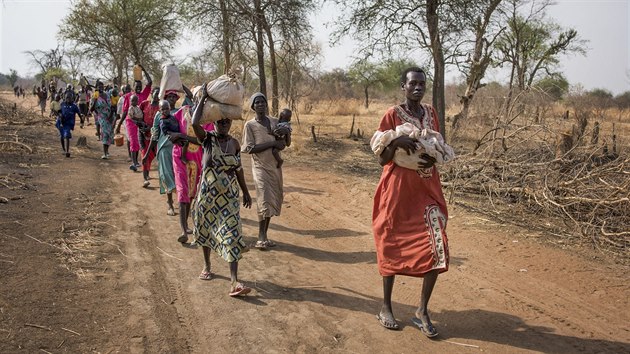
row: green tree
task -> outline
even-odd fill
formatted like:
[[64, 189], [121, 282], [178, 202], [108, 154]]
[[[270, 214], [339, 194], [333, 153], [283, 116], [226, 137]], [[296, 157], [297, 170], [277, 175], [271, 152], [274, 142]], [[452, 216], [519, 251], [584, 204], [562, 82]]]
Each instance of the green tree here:
[[505, 64], [509, 65], [511, 70], [509, 89], [515, 86], [521, 90], [531, 87], [534, 81], [543, 73], [549, 76], [559, 73], [556, 70], [561, 55], [570, 54], [585, 54], [584, 46], [585, 42], [579, 38], [577, 31], [573, 29], [564, 29], [556, 23], [545, 18], [545, 8], [551, 3], [550, 1], [534, 2], [528, 14], [522, 15], [522, 6], [529, 3], [521, 0], [510, 0], [512, 10], [507, 14], [506, 29], [497, 40], [498, 56], [498, 65], [501, 66]]
[[17, 82], [19, 78], [17, 71], [14, 69], [9, 69], [9, 74], [6, 76], [12, 88], [16, 86], [15, 85]]
[[[500, 0], [394, 0], [390, 1], [374, 0], [363, 1], [355, 0], [334, 0], [344, 11], [336, 20], [336, 29], [332, 39], [338, 41], [342, 36], [350, 35], [361, 44], [360, 52], [367, 57], [375, 52], [389, 56], [392, 52], [409, 57], [425, 57], [421, 51], [427, 51], [430, 55], [433, 68], [432, 79], [432, 102], [438, 114], [441, 133], [446, 137], [445, 124], [445, 74], [447, 66], [467, 62], [469, 65], [459, 65], [460, 70], [466, 70], [465, 75], [470, 78], [470, 91], [464, 96], [470, 98], [464, 103], [468, 104], [474, 93], [480, 86], [480, 82], [485, 74], [488, 41], [485, 37], [485, 32], [489, 27], [490, 19]], [[471, 40], [471, 33], [475, 34], [479, 40]], [[482, 17], [477, 17], [480, 12]]]
[[174, 1], [144, 0], [72, 0], [72, 11], [64, 19], [60, 26], [59, 35], [61, 39], [72, 41], [77, 45], [76, 49], [80, 50], [91, 57], [98, 65], [112, 71], [120, 81], [132, 63], [140, 63], [154, 71], [159, 69], [159, 63], [166, 53], [176, 42], [181, 33], [182, 23], [176, 11], [178, 3]]
[[367, 60], [360, 60], [354, 62], [350, 67], [348, 71], [348, 76], [354, 84], [358, 86], [362, 89], [364, 96], [364, 107], [369, 109], [369, 90], [374, 87], [379, 86], [383, 80], [383, 71], [380, 66]]
[[202, 26], [205, 36], [213, 41], [215, 46], [220, 46], [223, 52], [224, 65], [226, 72], [234, 65], [235, 57], [245, 61], [250, 57], [255, 57], [258, 69], [259, 91], [267, 95], [267, 68], [271, 75], [271, 87], [272, 93], [268, 97], [271, 103], [271, 114], [275, 116], [278, 112], [280, 94], [279, 63], [278, 53], [282, 52], [285, 56], [298, 51], [290, 49], [301, 45], [305, 48], [311, 48], [309, 44], [312, 40], [312, 30], [307, 17], [315, 8], [315, 0], [255, 0], [251, 1], [239, 0], [184, 0], [185, 4], [194, 5], [183, 12], [187, 18]]
[[569, 87], [569, 82], [561, 75], [555, 75], [553, 76], [546, 77], [536, 82], [534, 86], [539, 89], [543, 92], [554, 101], [560, 101], [568, 91]]
[[621, 109], [630, 109], [630, 91], [626, 91], [614, 97], [614, 102], [617, 107]]

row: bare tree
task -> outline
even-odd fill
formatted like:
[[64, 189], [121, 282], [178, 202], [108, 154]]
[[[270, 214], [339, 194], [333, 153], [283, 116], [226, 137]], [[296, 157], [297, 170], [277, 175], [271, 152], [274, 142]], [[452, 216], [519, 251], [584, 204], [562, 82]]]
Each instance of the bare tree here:
[[509, 65], [510, 69], [509, 93], [505, 107], [507, 112], [510, 108], [513, 95], [513, 90], [515, 86], [521, 91], [529, 88], [542, 72], [550, 77], [557, 74], [556, 69], [560, 55], [574, 53], [585, 54], [585, 42], [578, 37], [578, 33], [573, 29], [564, 29], [555, 23], [545, 18], [545, 9], [551, 4], [550, 0], [533, 1], [513, 0], [508, 0], [510, 8], [506, 15], [506, 29], [497, 40], [498, 57], [498, 66]]
[[63, 66], [65, 50], [57, 44], [57, 47], [53, 49], [47, 50], [42, 50], [24, 51], [25, 54], [30, 57], [30, 61], [31, 65], [39, 68], [41, 73], [42, 77], [46, 76], [46, 73], [53, 69], [61, 69]]
[[461, 107], [459, 112], [454, 115], [452, 123], [453, 135], [457, 131], [460, 122], [467, 119], [469, 111], [470, 105], [477, 91], [486, 84], [481, 83], [488, 68], [492, 63], [493, 49], [493, 45], [497, 38], [503, 31], [502, 26], [494, 19], [502, 0], [486, 0], [488, 1], [470, 2], [471, 11], [464, 11], [467, 31], [472, 32], [472, 47], [461, 64], [457, 65], [466, 78], [466, 88], [464, 94], [460, 96], [460, 101]]
[[446, 137], [445, 124], [445, 99], [444, 94], [446, 65], [454, 62], [454, 57], [458, 52], [458, 44], [462, 39], [462, 28], [461, 13], [466, 0], [395, 0], [389, 1], [371, 0], [367, 1], [349, 0], [334, 0], [344, 11], [336, 20], [337, 28], [333, 35], [333, 42], [337, 42], [342, 36], [351, 35], [361, 44], [360, 52], [365, 58], [376, 53], [391, 53], [397, 51], [407, 57], [423, 57], [425, 53], [417, 54], [419, 50], [427, 50], [432, 60], [433, 68], [432, 82], [433, 104], [438, 113], [441, 133]]

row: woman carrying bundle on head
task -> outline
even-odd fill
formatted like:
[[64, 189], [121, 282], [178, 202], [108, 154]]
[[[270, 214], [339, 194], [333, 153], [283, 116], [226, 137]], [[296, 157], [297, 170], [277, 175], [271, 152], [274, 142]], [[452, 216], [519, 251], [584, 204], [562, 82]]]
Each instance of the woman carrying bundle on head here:
[[226, 118], [220, 119], [215, 123], [216, 131], [207, 131], [200, 123], [204, 106], [209, 96], [204, 88], [202, 97], [195, 110], [192, 119], [192, 126], [196, 135], [203, 148], [203, 170], [199, 190], [195, 200], [192, 213], [194, 228], [195, 243], [202, 246], [205, 267], [199, 276], [203, 281], [212, 279], [210, 256], [210, 249], [215, 250], [219, 256], [229, 263], [231, 279], [229, 295], [234, 297], [247, 294], [252, 290], [238, 281], [238, 262], [247, 248], [243, 239], [240, 215], [239, 186], [243, 194], [243, 206], [250, 209], [252, 200], [246, 184], [243, 170], [241, 165], [240, 148], [238, 141], [229, 135], [232, 120]]

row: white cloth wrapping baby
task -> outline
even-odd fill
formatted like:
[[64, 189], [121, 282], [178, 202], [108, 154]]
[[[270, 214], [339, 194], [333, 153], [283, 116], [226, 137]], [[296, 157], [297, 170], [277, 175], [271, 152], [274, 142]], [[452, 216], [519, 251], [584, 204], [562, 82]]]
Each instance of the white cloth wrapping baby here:
[[417, 148], [414, 153], [409, 154], [403, 149], [396, 149], [393, 160], [396, 165], [413, 170], [419, 170], [418, 163], [426, 161], [420, 157], [424, 153], [436, 159], [436, 163], [444, 163], [452, 160], [455, 156], [453, 148], [446, 144], [440, 133], [428, 128], [420, 130], [411, 123], [404, 123], [397, 126], [396, 130], [376, 131], [373, 136], [370, 144], [373, 152], [378, 156], [382, 153], [385, 148], [395, 139], [402, 136], [408, 136], [417, 140]]

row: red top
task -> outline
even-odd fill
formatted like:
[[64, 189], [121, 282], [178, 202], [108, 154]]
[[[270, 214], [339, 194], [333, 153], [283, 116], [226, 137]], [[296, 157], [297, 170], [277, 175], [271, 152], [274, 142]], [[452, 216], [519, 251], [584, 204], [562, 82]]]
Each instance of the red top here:
[[[398, 166], [392, 161], [383, 167], [382, 174], [375, 193], [373, 208], [372, 224], [377, 254], [379, 272], [383, 277], [397, 274], [420, 277], [432, 270], [437, 269], [441, 272], [448, 270], [448, 246], [445, 230], [448, 214], [438, 172], [435, 166], [420, 172]], [[381, 120], [378, 130], [382, 132], [389, 130], [395, 130], [398, 125], [409, 122], [422, 129], [427, 122], [434, 131], [439, 131], [436, 111], [429, 105], [424, 105], [425, 117], [421, 120], [412, 116], [402, 106], [392, 107], [385, 114]]]
[[[127, 114], [130, 104], [131, 96], [135, 94], [138, 96], [138, 100], [139, 104], [147, 100], [151, 93], [152, 87], [152, 85], [146, 85], [144, 89], [138, 94], [134, 92], [130, 92], [122, 96], [124, 99], [122, 110], [124, 116], [126, 112]], [[126, 119], [130, 119], [128, 116]], [[153, 123], [151, 120], [151, 124]]]

